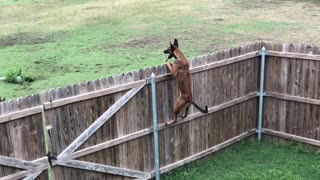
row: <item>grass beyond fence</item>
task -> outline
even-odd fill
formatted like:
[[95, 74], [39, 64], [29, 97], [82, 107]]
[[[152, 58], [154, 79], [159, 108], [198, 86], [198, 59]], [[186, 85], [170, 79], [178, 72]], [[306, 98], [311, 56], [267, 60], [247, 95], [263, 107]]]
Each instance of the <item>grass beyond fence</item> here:
[[292, 142], [287, 144], [275, 144], [269, 141], [265, 141], [261, 144], [257, 144], [257, 140], [248, 140], [234, 146], [218, 152], [202, 160], [199, 160], [170, 172], [162, 176], [161, 179], [166, 180], [176, 180], [180, 179], [189, 180], [234, 180], [238, 179], [249, 180], [268, 180], [272, 179], [291, 180], [317, 180], [320, 176], [320, 156], [314, 151], [309, 149], [304, 145]]
[[[157, 79], [157, 102], [159, 137], [159, 160], [162, 174], [190, 162], [203, 157], [250, 136], [256, 132], [258, 110], [257, 92], [259, 81], [259, 67], [260, 57], [258, 53], [262, 47], [266, 47], [268, 54], [266, 58], [265, 83], [265, 102], [263, 118], [263, 133], [269, 135], [314, 145], [320, 147], [319, 127], [320, 101], [319, 97], [320, 57], [319, 47], [315, 46], [258, 42], [250, 45], [211, 54], [194, 59], [190, 62], [193, 88], [194, 100], [201, 106], [207, 105], [209, 109], [208, 115], [199, 113], [192, 108], [188, 117], [171, 126], [167, 127], [163, 123], [172, 118], [172, 109], [175, 100], [179, 95], [175, 81], [172, 77], [167, 75], [167, 69], [165, 65], [148, 68], [117, 76], [45, 91], [41, 93], [0, 104], [0, 132], [5, 139], [4, 146], [1, 146], [0, 169], [1, 176], [21, 178], [33, 172], [45, 170], [48, 166], [44, 160], [43, 131], [48, 131], [49, 149], [53, 154], [58, 155], [71, 149], [69, 154], [55, 165], [52, 172], [56, 179], [71, 179], [95, 177], [99, 179], [118, 179], [117, 175], [139, 178], [151, 177], [154, 169], [152, 159], [152, 139], [150, 97], [150, 88], [145, 79], [150, 77], [151, 73], [155, 72]], [[284, 172], [272, 169], [259, 176], [279, 176]], [[301, 164], [301, 171], [309, 173], [309, 168], [308, 164]], [[264, 168], [264, 162], [256, 163], [252, 160], [257, 169]], [[35, 167], [40, 164], [45, 163], [41, 168], [30, 169], [26, 162]], [[41, 125], [42, 117], [46, 117], [46, 125], [44, 129]], [[123, 106], [125, 92], [127, 98], [134, 96]], [[264, 154], [265, 160], [276, 161], [270, 158], [270, 154]], [[46, 179], [46, 172], [42, 172], [39, 179]], [[251, 152], [247, 156], [243, 154], [243, 159], [253, 157]], [[28, 170], [16, 173], [17, 167]], [[283, 174], [291, 178], [296, 178], [294, 174]], [[110, 116], [109, 120], [102, 125], [100, 122], [109, 119], [105, 115]], [[103, 127], [98, 129], [96, 122]], [[317, 168], [318, 164], [309, 164]], [[250, 176], [245, 173], [239, 176]], [[235, 158], [237, 162], [243, 161]], [[122, 107], [118, 112], [117, 107]], [[41, 116], [42, 110], [45, 115]]]
[[178, 37], [182, 49], [187, 58], [220, 50], [261, 40], [312, 44], [319, 45], [320, 39], [318, 35], [320, 25], [319, 6], [308, 1], [254, 1], [244, 0], [234, 1], [230, 0], [222, 1], [218, 0], [208, 1], [204, 0], [196, 1], [125, 0], [109, 1], [96, 0], [98, 1], [81, 0], [63, 1], [59, 0], [41, 1], [21, 0], [17, 1], [7, 0], [0, 0], [0, 27], [0, 77], [4, 76], [7, 69], [14, 66], [19, 66], [23, 68], [23, 73], [36, 78], [35, 82], [23, 85], [15, 85], [0, 81], [0, 96], [4, 96], [8, 99], [39, 92], [45, 89], [63, 86], [87, 80], [91, 80], [151, 66], [162, 64], [164, 60], [163, 49], [168, 46], [168, 41]]

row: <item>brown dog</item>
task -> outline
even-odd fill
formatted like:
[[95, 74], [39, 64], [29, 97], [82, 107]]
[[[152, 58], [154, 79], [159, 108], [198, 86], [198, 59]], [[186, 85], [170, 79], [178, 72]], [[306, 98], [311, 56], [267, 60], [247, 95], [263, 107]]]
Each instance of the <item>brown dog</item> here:
[[[168, 56], [165, 63], [167, 67], [172, 74], [172, 75], [176, 77], [180, 91], [181, 94], [176, 103], [174, 109], [174, 119], [167, 122], [166, 121], [166, 125], [170, 125], [175, 123], [176, 121], [177, 123], [177, 117], [180, 111], [184, 108], [185, 108], [185, 113], [180, 117], [184, 118], [188, 115], [187, 114], [190, 104], [194, 105], [199, 111], [203, 113], [208, 113], [208, 109], [206, 105], [204, 109], [200, 108], [197, 104], [192, 101], [191, 79], [191, 77], [189, 69], [189, 64], [183, 53], [179, 50], [178, 46], [178, 42], [175, 38], [173, 46], [171, 42], [170, 43], [170, 47], [163, 52], [166, 54], [168, 54]], [[167, 61], [173, 57], [176, 59], [173, 64], [171, 67], [171, 64]]]

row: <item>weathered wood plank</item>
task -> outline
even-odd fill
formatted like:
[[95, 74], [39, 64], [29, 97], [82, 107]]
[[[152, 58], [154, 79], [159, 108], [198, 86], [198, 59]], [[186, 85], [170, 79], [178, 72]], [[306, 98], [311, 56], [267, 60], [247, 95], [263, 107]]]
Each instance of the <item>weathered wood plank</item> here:
[[[189, 128], [188, 126], [190, 137], [190, 143], [189, 154], [192, 155], [197, 153], [201, 151], [199, 150], [200, 146], [200, 135], [199, 126], [200, 122], [197, 120], [189, 122]], [[196, 73], [191, 75], [192, 85], [193, 101], [197, 102], [199, 105], [200, 99], [201, 94], [202, 96], [201, 89], [202, 88], [198, 88], [200, 85], [202, 80], [201, 77], [202, 72], [198, 73]], [[171, 157], [175, 157], [173, 158], [171, 163], [174, 162], [178, 161], [182, 158], [180, 156], [179, 158], [180, 149], [178, 145], [179, 145], [180, 141], [178, 141], [181, 136], [182, 135], [176, 134], [181, 130], [180, 126], [175, 126], [173, 129], [175, 134], [171, 137], [172, 139], [172, 144], [175, 151], [170, 153], [172, 153]], [[191, 64], [190, 72], [191, 74], [191, 69], [199, 68], [202, 64], [200, 57], [197, 57], [192, 60], [190, 64]], [[194, 113], [198, 110], [193, 106], [190, 107], [192, 113]]]
[[[78, 148], [93, 134], [106, 122], [125, 104], [138, 92], [145, 86], [143, 84], [142, 86], [135, 88], [134, 88], [128, 92], [122, 97], [114, 104], [101, 116], [92, 124], [78, 137], [57, 157], [59, 158], [68, 155], [75, 151]], [[31, 179], [29, 178], [36, 176], [32, 174], [27, 177], [27, 179]]]
[[[281, 61], [281, 66], [280, 83], [279, 92], [282, 93], [287, 93], [289, 82], [289, 66], [290, 68], [289, 59], [287, 58], [282, 58]], [[279, 122], [279, 130], [281, 131], [285, 131], [287, 125], [286, 121], [287, 113], [286, 109], [287, 107], [287, 102], [283, 101], [285, 102], [279, 102], [279, 115], [280, 113]], [[289, 47], [289, 45], [287, 44], [283, 44], [282, 51], [283, 52], [287, 52]]]
[[169, 127], [177, 126], [177, 125], [196, 119], [213, 113], [224, 109], [235, 105], [249, 100], [257, 97], [257, 92], [253, 92], [245, 96], [229, 101], [216, 106], [214, 106], [208, 109], [208, 113], [206, 114], [201, 113], [199, 112], [188, 115], [186, 118], [182, 119], [178, 119], [177, 123], [173, 124], [174, 125], [167, 126], [163, 123], [164, 124], [159, 124], [158, 129], [160, 131]]
[[[219, 61], [212, 65], [198, 63], [207, 58], [207, 62], [214, 62], [210, 56], [198, 58], [199, 62], [194, 62], [195, 66], [190, 67], [196, 88], [194, 100], [202, 106], [207, 103], [211, 107], [208, 114], [195, 113], [169, 127], [164, 126], [163, 122], [171, 118], [174, 102], [179, 93], [176, 83], [164, 68], [158, 77], [159, 113], [159, 125], [160, 133], [163, 139], [160, 143], [163, 149], [160, 153], [163, 167], [202, 151], [255, 127], [255, 113], [251, 111], [256, 107], [256, 92], [259, 66], [258, 56], [248, 59], [236, 61], [233, 57], [237, 57], [241, 54], [246, 55], [251, 52], [255, 53], [259, 45], [255, 44], [238, 49], [214, 54]], [[269, 90], [266, 95], [266, 102], [273, 113], [268, 113], [269, 120], [266, 128], [294, 134], [300, 136], [318, 139], [320, 135], [319, 124], [319, 112], [317, 108], [320, 100], [319, 78], [320, 72], [319, 68], [320, 61], [288, 57], [281, 58], [269, 55], [270, 63]], [[140, 158], [141, 152], [152, 152], [149, 140], [145, 142], [147, 138], [142, 137], [151, 137], [149, 101], [149, 91], [146, 86], [143, 92], [130, 101], [135, 101], [127, 105], [115, 114], [104, 129], [100, 128], [101, 132], [97, 132], [93, 137], [75, 151], [65, 160], [62, 156], [61, 162], [81, 157], [85, 161], [130, 169], [149, 171], [153, 169], [150, 159]], [[88, 97], [85, 102], [69, 101], [47, 111], [48, 123], [52, 125], [51, 136], [54, 145], [52, 151], [60, 152], [85, 129], [114, 103], [107, 98], [118, 99], [126, 92], [122, 91], [115, 94]], [[9, 134], [11, 139], [21, 138], [24, 142], [29, 139], [30, 135], [39, 133], [36, 127], [36, 121], [29, 124], [29, 120], [36, 120], [35, 116], [40, 116], [36, 114], [22, 118], [16, 118], [16, 121], [1, 123], [1, 115], [0, 120], [2, 135]], [[40, 104], [51, 99], [55, 102], [84, 93], [94, 93], [102, 88], [108, 88], [106, 82], [94, 80], [96, 81], [84, 83], [78, 90], [67, 87], [52, 90], [46, 94]], [[35, 107], [29, 103], [38, 98], [31, 96], [24, 101], [20, 100], [1, 105], [1, 112], [8, 113], [19, 113], [20, 109]], [[305, 45], [291, 46], [284, 46], [287, 50], [281, 49], [282, 44], [268, 43], [260, 43], [268, 46], [270, 51], [280, 51], [306, 55], [311, 54], [310, 47]], [[0, 149], [4, 153], [11, 153], [10, 148], [14, 150], [12, 157], [25, 159], [18, 153], [26, 149], [24, 144], [16, 143]], [[55, 167], [57, 178], [65, 178], [70, 179], [78, 170], [65, 167]], [[123, 74], [116, 80], [119, 86], [128, 84], [133, 76]], [[159, 70], [154, 67], [142, 70], [147, 76], [153, 71], [158, 74]], [[95, 177], [90, 171], [84, 171], [83, 178]], [[16, 127], [11, 131], [4, 130], [11, 126]], [[152, 153], [142, 153], [152, 159]], [[28, 143], [26, 147], [34, 147], [32, 143]], [[52, 111], [54, 118], [48, 117]], [[136, 147], [141, 147], [141, 151], [136, 151]], [[135, 157], [125, 157], [132, 153]], [[127, 142], [140, 137], [137, 141]], [[201, 94], [210, 94], [205, 98]], [[40, 148], [31, 148], [36, 151]], [[32, 166], [27, 170], [33, 170]], [[41, 150], [40, 156], [44, 155]], [[208, 126], [208, 131], [204, 129]]]
[[191, 73], [196, 73], [219, 67], [224, 66], [238, 62], [242, 61], [259, 56], [259, 52], [257, 51], [249, 53], [242, 55], [241, 55], [234, 57], [230, 57], [225, 55], [228, 53], [226, 52], [223, 53], [226, 54], [222, 57], [220, 58], [224, 59], [225, 57], [226, 56], [227, 58], [228, 59], [222, 60], [208, 64], [205, 63], [205, 65], [200, 65], [191, 69], [190, 70]]
[[[102, 145], [93, 146], [86, 149], [75, 152], [68, 156], [63, 156], [56, 161], [53, 162], [53, 166], [80, 157], [91, 153], [96, 152], [102, 149], [119, 144], [123, 142], [129, 141], [129, 140], [137, 138], [150, 133], [151, 129], [146, 129], [136, 133], [134, 133], [125, 137], [123, 137], [120, 139], [116, 139], [106, 143], [102, 143]], [[30, 169], [26, 171], [22, 171], [5, 177], [0, 178], [0, 180], [5, 179], [18, 179], [22, 178], [26, 176], [31, 177], [33, 177], [33, 174], [38, 173], [48, 168], [48, 164], [47, 163], [36, 167], [37, 168]], [[42, 158], [41, 161], [43, 161]]]
[[37, 166], [41, 165], [41, 163], [36, 163], [32, 162], [19, 159], [15, 158], [8, 157], [4, 156], [0, 156], [0, 165], [2, 165], [12, 167], [23, 169], [31, 169]]
[[268, 51], [268, 56], [280, 57], [287, 58], [302, 59], [309, 60], [320, 61], [320, 56], [318, 55], [307, 54], [297, 53], [284, 52], [274, 51]]
[[[126, 112], [128, 108], [126, 107], [122, 107], [116, 115], [115, 118], [117, 122], [117, 130], [118, 136], [123, 136], [128, 133], [127, 132], [128, 117], [128, 113]], [[127, 153], [127, 149], [126, 144], [122, 144], [117, 147], [117, 154], [116, 152], [117, 157], [119, 160], [119, 166], [122, 167], [126, 167], [127, 163], [127, 158], [128, 160]], [[123, 75], [119, 76], [119, 80], [114, 83], [116, 83], [121, 84], [119, 85], [127, 83], [128, 79], [128, 75], [127, 77], [126, 74], [121, 74]], [[121, 94], [119, 94], [117, 95], [121, 97]]]
[[151, 173], [147, 173], [145, 172], [128, 169], [111, 166], [100, 164], [93, 163], [76, 160], [72, 160], [59, 164], [60, 165], [75, 168], [79, 169], [92, 171], [106, 173], [116, 175], [118, 175], [142, 179], [150, 178], [151, 177]]
[[[85, 155], [99, 151], [103, 149], [123, 143], [149, 134], [152, 133], [152, 129], [148, 128], [135, 133], [130, 134], [110, 141], [93, 146], [70, 154], [68, 157], [63, 157], [59, 158], [58, 162], [55, 162], [54, 164], [62, 162], [66, 162], [66, 161], [81, 157]], [[223, 109], [234, 105], [256, 97], [257, 96], [257, 92], [253, 92], [255, 93], [252, 93], [247, 96], [225, 103], [221, 105], [215, 106], [209, 109], [209, 113], [212, 113]], [[171, 126], [167, 126], [166, 127], [164, 123], [158, 125], [160, 131], [161, 130], [172, 127], [174, 126], [191, 120], [196, 119], [205, 115], [198, 112], [190, 115], [188, 117], [181, 121], [179, 121], [175, 124]], [[42, 170], [46, 169], [48, 166], [43, 165], [40, 167], [38, 167], [29, 171], [29, 173], [32, 172], [36, 172], [36, 170], [34, 169]], [[28, 173], [24, 173], [20, 172], [15, 174], [17, 175], [12, 177], [17, 177], [19, 178], [26, 174], [28, 175]]]
[[[72, 158], [76, 158], [89, 154], [108, 148], [131, 140], [147, 135], [152, 133], [152, 128], [149, 128], [142, 130], [122, 137], [93, 146], [80, 150], [72, 154]], [[249, 95], [242, 98], [239, 98], [235, 100], [225, 103], [221, 106], [220, 105], [210, 108], [208, 114], [216, 112], [229, 107], [256, 97], [258, 93], [254, 92], [256, 93], [249, 94]], [[195, 113], [190, 115], [183, 120], [178, 121], [178, 122], [173, 125], [169, 126], [165, 126], [165, 123], [160, 124], [158, 125], [159, 131], [162, 130], [166, 129], [179, 124], [196, 119], [202, 116], [205, 116], [206, 114], [199, 113]]]
[[121, 137], [105, 142], [80, 150], [73, 153], [67, 158], [72, 159], [73, 159], [81, 157], [92, 153], [97, 152], [104, 149], [112, 147], [131, 140], [136, 139], [141, 137], [152, 133], [152, 129], [150, 128], [149, 128]]
[[267, 129], [263, 128], [263, 133], [270, 135], [279, 137], [300, 142], [316, 146], [319, 146], [320, 148], [320, 141], [318, 140], [316, 140], [300, 136], [290, 134], [269, 129]]
[[[125, 90], [145, 84], [145, 80], [141, 80], [133, 82], [126, 84], [120, 85], [118, 86], [91, 92], [70, 97], [62, 99], [54, 100], [52, 103], [48, 102], [44, 103], [46, 109], [54, 108], [68, 104], [77, 102], [98, 97], [117, 92]], [[191, 73], [196, 73], [223, 66], [245, 60], [249, 58], [257, 57], [259, 52], [252, 52], [246, 54], [234, 57], [204, 65], [189, 69]], [[40, 106], [38, 107], [31, 108], [16, 112], [11, 113], [0, 117], [0, 123], [6, 122], [11, 120], [16, 119], [23, 117], [27, 115], [31, 115], [37, 113], [41, 113]], [[156, 81], [163, 81], [174, 77], [168, 74], [157, 76]], [[312, 55], [302, 54], [305, 56], [310, 56]], [[53, 97], [50, 99], [58, 99]], [[275, 52], [276, 54], [281, 52]], [[293, 54], [298, 54], [296, 53], [290, 53]], [[313, 58], [314, 54], [311, 58]], [[60, 89], [56, 90], [57, 91]]]
[[14, 112], [0, 116], [0, 124], [3, 123], [13, 120], [19, 119], [24, 117], [29, 116], [36, 114], [41, 113], [42, 106], [40, 106], [42, 105], [38, 106], [22, 110]]
[[135, 88], [134, 88], [128, 92], [123, 96], [114, 104], [101, 116], [73, 142], [57, 157], [60, 157], [71, 154], [73, 152], [87, 140], [92, 134], [96, 132], [96, 130], [100, 128], [106, 121], [108, 121], [111, 116], [112, 116], [125, 104], [138, 92], [145, 86], [143, 84], [142, 86]]
[[117, 92], [118, 92], [142, 86], [146, 84], [146, 81], [144, 80], [141, 80], [137, 81], [121, 85], [114, 87], [109, 88], [91, 92], [74, 96], [67, 98], [56, 100], [51, 103], [50, 102], [44, 103], [45, 109], [49, 109], [61, 106], [68, 104], [77, 102], [81, 101], [98, 97], [103, 96]]
[[[81, 157], [110, 147], [115, 146], [122, 143], [141, 137], [152, 133], [152, 129], [150, 127], [149, 129], [145, 129], [116, 139], [103, 143], [78, 151], [74, 153], [66, 159], [59, 159], [60, 162], [64, 162], [68, 159], [73, 159]], [[45, 157], [31, 162], [17, 159], [4, 157], [0, 157], [0, 164], [3, 163], [2, 165], [8, 165], [6, 166], [16, 167], [24, 169], [29, 169], [33, 168], [42, 164], [47, 164], [47, 158]], [[30, 176], [30, 178], [34, 178], [37, 176]], [[40, 174], [39, 172], [36, 174]]]
[[[42, 112], [42, 121], [43, 133], [44, 141], [45, 151], [47, 154], [49, 150], [48, 137], [48, 133], [46, 127], [46, 117], [44, 107], [43, 105]], [[32, 180], [34, 179], [42, 173], [43, 172], [39, 172], [37, 173], [36, 173], [30, 176], [27, 176], [27, 177], [23, 179], [25, 180]], [[51, 167], [49, 167], [48, 172], [51, 172], [52, 171]], [[48, 174], [49, 177], [52, 177], [50, 176], [52, 175]]]
[[[71, 160], [62, 163], [56, 164], [54, 165], [57, 165], [69, 167], [86, 170], [105, 173], [124, 176], [137, 178], [140, 179], [147, 179], [151, 177], [151, 173], [148, 173], [140, 171], [133, 170], [122, 168], [111, 166], [106, 165], [87, 162], [76, 160]], [[26, 161], [11, 158], [9, 159], [7, 158], [3, 159], [1, 156], [1, 160], [4, 160], [3, 164], [4, 165], [8, 165], [12, 167], [15, 167], [25, 169], [29, 169], [30, 172], [33, 172], [33, 170], [38, 168], [47, 166], [47, 164], [42, 164]], [[11, 175], [4, 177], [0, 178], [1, 179], [19, 179], [19, 177], [21, 177], [25, 176], [25, 172], [20, 172], [22, 173], [16, 173], [17, 175], [15, 176]], [[15, 161], [19, 165], [14, 166]], [[35, 169], [30, 169], [30, 168], [34, 168]]]
[[[12, 161], [16, 163], [21, 167], [17, 167], [17, 168], [26, 169], [30, 169], [45, 163], [48, 163], [47, 157], [42, 157], [44, 158], [41, 158], [31, 162], [30, 161], [26, 161], [18, 159], [12, 159], [15, 161]], [[25, 180], [30, 180], [28, 179], [32, 180], [34, 179], [42, 173], [43, 172], [38, 172], [34, 174], [34, 175], [26, 177], [26, 178], [23, 179]], [[12, 167], [18, 166], [17, 165], [9, 164], [7, 165], [9, 166], [13, 165]], [[24, 165], [29, 165], [29, 168], [28, 168]], [[21, 163], [22, 161], [22, 165]]]
[[303, 103], [316, 105], [320, 105], [320, 100], [316, 99], [307, 98], [295, 96], [284, 94], [277, 93], [271, 92], [266, 92], [265, 96], [268, 97], [269, 97], [285, 100], [299, 102]]
[[[207, 64], [194, 67], [190, 68], [190, 73], [192, 74], [201, 72], [227, 65], [242, 61], [259, 56], [259, 52], [258, 51], [254, 51], [256, 52], [253, 52], [241, 55], [227, 59], [223, 60], [218, 59], [218, 61]], [[163, 74], [165, 75], [157, 76], [156, 78], [156, 82], [163, 81], [171, 78], [175, 78], [170, 75], [171, 74]]]

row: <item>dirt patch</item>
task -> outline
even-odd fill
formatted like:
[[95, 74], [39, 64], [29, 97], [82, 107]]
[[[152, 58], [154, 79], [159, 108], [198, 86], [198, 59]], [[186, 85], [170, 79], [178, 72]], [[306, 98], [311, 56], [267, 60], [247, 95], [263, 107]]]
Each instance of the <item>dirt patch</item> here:
[[278, 6], [276, 7], [285, 6], [285, 4], [288, 0], [279, 1], [273, 0], [265, 0], [257, 3], [257, 1], [246, 0], [238, 3], [239, 7], [241, 7], [247, 10], [252, 9], [260, 9], [268, 7], [271, 7]]
[[45, 35], [34, 34], [30, 33], [19, 33], [17, 34], [8, 36], [1, 38], [0, 39], [0, 48], [13, 46], [19, 44], [28, 45], [32, 45], [46, 43], [50, 41], [51, 40], [49, 36]]
[[91, 7], [87, 7], [81, 10], [92, 10], [103, 9], [106, 7], [100, 6], [89, 6]]
[[145, 30], [147, 27], [147, 25], [143, 24], [136, 24], [129, 27], [131, 28], [141, 30]]
[[104, 46], [105, 49], [122, 48], [144, 48], [145, 46], [149, 46], [158, 45], [163, 39], [162, 37], [158, 36], [151, 36], [147, 37], [141, 37], [130, 40], [128, 42], [117, 44], [108, 44]]
[[207, 54], [223, 50], [225, 49], [226, 45], [219, 43], [210, 43], [206, 48], [201, 50], [202, 55], [203, 54]]
[[133, 39], [128, 42], [123, 44], [123, 47], [129, 47], [138, 48], [142, 48], [148, 45], [161, 42], [162, 38], [158, 36], [148, 36], [150, 37], [137, 38]]
[[222, 18], [214, 18], [214, 21], [220, 22], [225, 20]]

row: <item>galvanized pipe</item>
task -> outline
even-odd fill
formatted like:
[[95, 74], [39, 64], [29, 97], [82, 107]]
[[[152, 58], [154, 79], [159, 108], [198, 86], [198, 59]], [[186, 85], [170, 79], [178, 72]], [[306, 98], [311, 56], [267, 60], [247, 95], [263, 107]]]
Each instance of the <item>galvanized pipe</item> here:
[[267, 53], [267, 52], [264, 46], [261, 51], [259, 53], [261, 56], [261, 61], [260, 78], [260, 82], [259, 99], [259, 106], [258, 123], [258, 141], [261, 142], [262, 130], [262, 124], [263, 106], [264, 89], [264, 85], [265, 67], [265, 57]]
[[160, 175], [159, 158], [159, 151], [158, 136], [158, 132], [157, 115], [157, 110], [156, 101], [157, 103], [156, 96], [156, 90], [155, 77], [154, 73], [152, 73], [151, 78], [152, 99], [152, 103], [153, 119], [153, 129], [154, 147], [154, 152], [155, 170], [155, 174], [156, 180], [160, 180]]

